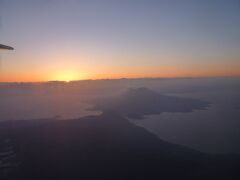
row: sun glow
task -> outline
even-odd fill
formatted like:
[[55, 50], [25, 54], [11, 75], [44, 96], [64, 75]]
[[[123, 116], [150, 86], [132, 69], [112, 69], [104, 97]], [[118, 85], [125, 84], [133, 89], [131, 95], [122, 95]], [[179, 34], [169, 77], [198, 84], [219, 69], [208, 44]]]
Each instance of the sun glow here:
[[85, 78], [84, 74], [80, 72], [76, 71], [61, 71], [63, 72], [59, 72], [54, 74], [53, 75], [50, 80], [64, 81], [68, 83], [68, 82], [76, 80], [80, 80]]

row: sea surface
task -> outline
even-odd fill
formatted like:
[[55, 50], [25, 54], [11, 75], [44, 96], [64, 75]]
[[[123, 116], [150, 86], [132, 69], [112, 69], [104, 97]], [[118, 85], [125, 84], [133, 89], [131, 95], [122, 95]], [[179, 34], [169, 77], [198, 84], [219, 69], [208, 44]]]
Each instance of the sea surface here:
[[130, 119], [131, 122], [143, 127], [157, 135], [161, 139], [178, 144], [184, 145], [204, 152], [217, 153], [240, 153], [240, 78], [203, 78], [195, 79], [192, 78], [188, 79], [139, 79], [127, 80], [129, 79], [74, 82], [70, 83], [58, 82], [32, 84], [14, 83], [16, 84], [0, 83], [0, 121], [13, 120], [30, 120], [50, 118], [65, 120], [73, 118], [77, 118], [89, 115], [98, 115], [102, 111], [89, 111], [93, 104], [93, 101], [100, 98], [117, 96], [131, 88], [145, 87], [154, 91], [160, 94], [179, 97], [192, 98], [206, 101], [210, 103], [209, 107], [205, 110], [196, 110], [186, 113], [178, 113], [164, 112], [160, 114], [147, 115], [142, 119]]

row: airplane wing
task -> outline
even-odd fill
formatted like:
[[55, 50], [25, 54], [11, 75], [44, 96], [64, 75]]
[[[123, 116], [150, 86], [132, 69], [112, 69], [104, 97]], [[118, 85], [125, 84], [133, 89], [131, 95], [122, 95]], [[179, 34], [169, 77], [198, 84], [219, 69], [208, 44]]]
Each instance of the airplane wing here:
[[12, 48], [12, 47], [0, 44], [0, 49], [10, 50], [14, 50], [14, 48]]

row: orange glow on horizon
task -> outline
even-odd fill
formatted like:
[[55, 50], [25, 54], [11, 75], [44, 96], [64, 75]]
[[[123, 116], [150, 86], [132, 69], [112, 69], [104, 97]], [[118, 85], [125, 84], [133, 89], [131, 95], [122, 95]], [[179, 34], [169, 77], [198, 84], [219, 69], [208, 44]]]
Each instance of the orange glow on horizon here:
[[240, 68], [237, 67], [233, 68], [227, 67], [220, 69], [214, 69], [210, 67], [208, 69], [194, 68], [164, 67], [158, 67], [148, 68], [148, 72], [144, 67], [140, 68], [136, 68], [128, 73], [119, 71], [120, 70], [113, 67], [109, 68], [103, 68], [99, 67], [98, 72], [96, 68], [96, 73], [91, 72], [87, 73], [83, 71], [69, 70], [65, 70], [42, 73], [40, 72], [36, 72], [5, 74], [0, 73], [0, 82], [33, 82], [56, 81], [63, 81], [67, 82], [79, 80], [92, 79], [108, 79], [131, 78], [165, 78], [198, 77], [223, 77], [240, 76]]
[[51, 76], [49, 80], [53, 80], [64, 81], [68, 82], [76, 80], [81, 80], [86, 78], [86, 77], [85, 73], [81, 72], [72, 71], [68, 70], [67, 72], [65, 69], [65, 71], [54, 73]]

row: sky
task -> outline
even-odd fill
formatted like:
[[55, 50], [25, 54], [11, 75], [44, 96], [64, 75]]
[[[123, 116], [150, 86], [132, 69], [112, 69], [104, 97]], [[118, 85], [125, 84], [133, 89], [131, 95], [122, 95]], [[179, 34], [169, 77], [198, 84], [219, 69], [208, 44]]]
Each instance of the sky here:
[[220, 76], [240, 76], [240, 0], [234, 0], [120, 0], [14, 0], [0, 0], [0, 43], [15, 47], [15, 51], [1, 51], [0, 82], [28, 82], [58, 80], [70, 80], [116, 78], [167, 77], [197, 77]]

